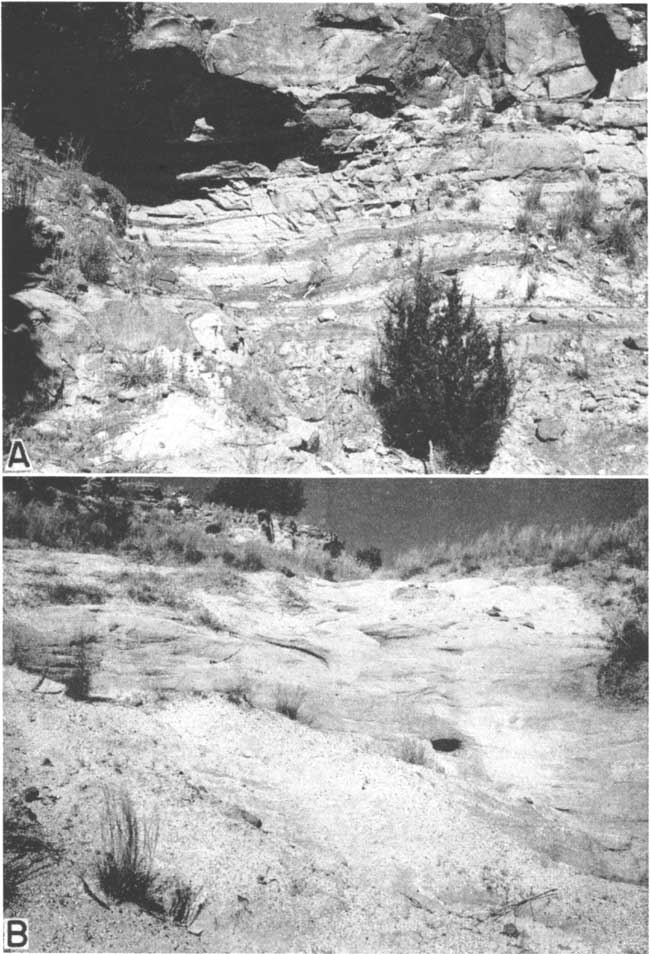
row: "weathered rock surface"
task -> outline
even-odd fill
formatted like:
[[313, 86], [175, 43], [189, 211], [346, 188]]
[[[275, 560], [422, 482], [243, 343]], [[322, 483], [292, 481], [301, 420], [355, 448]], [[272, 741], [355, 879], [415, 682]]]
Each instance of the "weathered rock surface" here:
[[[29, 806], [48, 838], [66, 843], [57, 875], [45, 871], [30, 882], [24, 907], [39, 950], [148, 950], [154, 936], [157, 950], [337, 950], [504, 954], [513, 948], [505, 926], [514, 921], [530, 952], [569, 949], [579, 954], [642, 950], [647, 938], [647, 710], [609, 706], [596, 696], [596, 671], [605, 654], [603, 617], [590, 600], [589, 585], [530, 569], [492, 575], [421, 577], [408, 583], [374, 579], [340, 583], [263, 573], [247, 574], [244, 588], [222, 590], [212, 568], [157, 568], [158, 584], [183, 601], [183, 608], [133, 602], [128, 590], [152, 569], [98, 554], [10, 548], [5, 553], [5, 597], [12, 610], [4, 634], [19, 640], [30, 675], [9, 664], [4, 671], [5, 791], [30, 794]], [[84, 893], [75, 872], [93, 884], [104, 785], [129, 791], [138, 810], [159, 820], [158, 870], [200, 886], [207, 905], [193, 926], [200, 939], [158, 921], [125, 905], [106, 912]], [[93, 637], [93, 702], [76, 702], [59, 693], [79, 631]], [[304, 692], [296, 722], [273, 711], [279, 685]], [[61, 581], [102, 598], [53, 606], [45, 593]], [[421, 765], [403, 762], [405, 742], [422, 745]], [[620, 582], [602, 579], [599, 598], [620, 598]], [[543, 891], [550, 896], [514, 909], [510, 906]], [[49, 678], [33, 691], [45, 666]]]

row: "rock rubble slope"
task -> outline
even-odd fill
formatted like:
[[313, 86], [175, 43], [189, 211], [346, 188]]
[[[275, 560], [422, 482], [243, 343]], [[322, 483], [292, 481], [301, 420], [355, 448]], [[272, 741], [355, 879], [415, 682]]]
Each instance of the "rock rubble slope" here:
[[[207, 570], [160, 568], [166, 602], [133, 603], [129, 588], [144, 569], [116, 557], [13, 547], [6, 552], [5, 593], [10, 631], [24, 646], [32, 675], [11, 665], [5, 671], [5, 798], [24, 802], [49, 838], [65, 847], [56, 878], [42, 874], [29, 883], [26, 906], [38, 950], [457, 951], [626, 952], [646, 950], [647, 732], [645, 708], [607, 706], [595, 693], [595, 673], [604, 656], [603, 621], [586, 583], [532, 568], [468, 577], [422, 576], [410, 582], [372, 579], [335, 583], [269, 572], [246, 574], [242, 587], [224, 591]], [[128, 903], [105, 911], [83, 891], [80, 874], [94, 891], [103, 787], [128, 790], [139, 809], [160, 821], [159, 868], [201, 886], [207, 903], [189, 932], [140, 914]], [[77, 703], [59, 692], [75, 637], [92, 635], [98, 664], [90, 701]], [[302, 692], [297, 722], [275, 712], [279, 689]], [[79, 597], [53, 605], [43, 594], [62, 579]], [[403, 761], [409, 747], [418, 751], [417, 765]], [[49, 677], [34, 688], [41, 665]], [[517, 907], [517, 902], [547, 892], [544, 897]]]
[[[176, 4], [149, 6], [128, 39], [128, 61], [138, 80], [126, 109], [119, 110], [122, 85], [102, 93], [124, 122], [117, 141], [96, 117], [86, 117], [84, 130], [103, 175], [122, 189], [129, 201], [129, 225], [123, 258], [147, 261], [147, 279], [136, 292], [117, 267], [113, 286], [92, 286], [71, 305], [33, 285], [17, 295], [48, 341], [47, 354], [65, 381], [61, 398], [31, 434], [37, 466], [67, 469], [69, 461], [98, 470], [136, 469], [300, 473], [422, 473], [422, 463], [384, 445], [364, 388], [367, 363], [376, 345], [385, 294], [422, 249], [443, 275], [457, 274], [490, 329], [502, 322], [517, 375], [513, 412], [491, 473], [635, 473], [645, 469], [647, 374], [645, 227], [633, 262], [610, 250], [602, 231], [620, 215], [635, 222], [646, 208], [646, 14], [639, 6], [463, 5], [368, 5], [286, 6], [278, 17], [256, 4], [249, 10]], [[599, 230], [574, 229], [561, 241], [553, 232], [558, 211], [580, 188], [595, 193]], [[124, 350], [162, 361], [168, 378], [141, 391], [114, 385]]]

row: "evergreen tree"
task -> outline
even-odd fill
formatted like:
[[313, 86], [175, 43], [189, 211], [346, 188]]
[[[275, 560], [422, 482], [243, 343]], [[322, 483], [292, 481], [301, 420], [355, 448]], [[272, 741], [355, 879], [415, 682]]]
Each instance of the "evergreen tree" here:
[[429, 457], [431, 447], [442, 452], [451, 468], [463, 472], [488, 468], [507, 417], [514, 378], [504, 354], [501, 327], [492, 340], [477, 318], [473, 302], [465, 307], [459, 282], [455, 278], [447, 291], [435, 279], [420, 253], [408, 279], [387, 298], [387, 316], [383, 324], [379, 354], [371, 363], [369, 378], [371, 399], [377, 408], [387, 442], [424, 461]]

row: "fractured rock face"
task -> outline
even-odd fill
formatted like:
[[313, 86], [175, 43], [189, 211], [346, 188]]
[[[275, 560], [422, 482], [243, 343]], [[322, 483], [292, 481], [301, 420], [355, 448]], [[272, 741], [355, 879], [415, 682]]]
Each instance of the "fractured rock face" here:
[[[565, 242], [554, 234], [555, 217], [580, 189], [596, 188], [603, 230], [616, 216], [638, 216], [644, 202], [646, 98], [644, 18], [637, 7], [466, 4], [291, 6], [236, 16], [228, 5], [217, 5], [209, 16], [194, 16], [194, 5], [146, 6], [117, 62], [101, 60], [105, 111], [117, 124], [82, 115], [94, 161], [125, 190], [130, 202], [127, 242], [157, 258], [155, 283], [134, 299], [127, 285], [85, 292], [78, 305], [101, 345], [145, 355], [158, 344], [186, 355], [228, 421], [229, 374], [272, 381], [282, 411], [299, 422], [257, 437], [255, 459], [246, 459], [247, 430], [224, 451], [193, 394], [181, 402], [203, 437], [197, 467], [217, 468], [224, 452], [243, 471], [324, 465], [347, 472], [422, 471], [423, 464], [381, 446], [380, 426], [368, 403], [364, 380], [368, 360], [377, 347], [387, 291], [401, 280], [420, 247], [443, 275], [458, 275], [488, 328], [503, 324], [510, 351], [531, 394], [522, 386], [500, 457], [505, 472], [571, 469], [577, 445], [583, 438], [590, 447], [586, 471], [605, 447], [598, 434], [641, 453], [643, 420], [632, 385], [642, 372], [639, 352], [619, 348], [625, 334], [640, 335], [645, 316], [643, 268], [631, 277], [600, 234], [573, 230]], [[611, 393], [589, 413], [591, 431], [579, 430], [587, 397], [577, 378], [568, 377], [562, 342], [588, 314], [597, 328], [584, 369]], [[57, 120], [77, 107], [67, 83], [81, 83], [78, 63], [70, 62], [70, 73], [54, 72], [30, 121], [37, 127], [46, 108], [57, 106]], [[536, 441], [531, 420], [558, 414], [567, 426], [562, 441]], [[522, 217], [529, 190], [540, 190], [539, 206]], [[167, 451], [156, 423], [157, 442], [145, 445], [161, 459]], [[622, 426], [636, 435], [620, 443], [614, 434]], [[19, 14], [9, 7], [4, 32]], [[635, 468], [627, 458], [618, 464], [625, 473]]]

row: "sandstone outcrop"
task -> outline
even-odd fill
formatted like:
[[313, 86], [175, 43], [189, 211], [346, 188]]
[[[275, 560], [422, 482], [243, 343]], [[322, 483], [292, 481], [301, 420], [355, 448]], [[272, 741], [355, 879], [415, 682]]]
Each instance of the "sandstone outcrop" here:
[[[577, 232], [562, 243], [553, 235], [554, 216], [578, 189], [596, 184], [602, 228], [616, 215], [632, 220], [645, 211], [646, 63], [645, 15], [638, 6], [441, 5], [288, 7], [276, 17], [264, 12], [176, 4], [172, 7], [149, 4], [120, 40], [120, 57], [105, 68], [101, 116], [67, 100], [59, 77], [55, 113], [61, 126], [82, 122], [94, 163], [130, 200], [127, 246], [154, 257], [157, 274], [137, 296], [151, 334], [170, 368], [183, 353], [191, 369], [193, 413], [184, 448], [161, 428], [177, 418], [148, 401], [145, 431], [157, 437], [143, 445], [137, 405], [112, 439], [93, 440], [78, 393], [106, 394], [99, 361], [70, 359], [80, 382], [50, 414], [55, 421], [80, 421], [79, 465], [101, 467], [121, 460], [170, 470], [184, 456], [188, 468], [302, 472], [422, 472], [422, 464], [383, 446], [379, 426], [363, 392], [365, 368], [376, 343], [385, 292], [421, 248], [441, 272], [457, 273], [488, 326], [502, 321], [519, 377], [512, 418], [493, 468], [497, 472], [636, 472], [645, 466], [645, 400], [635, 389], [646, 376], [645, 358], [622, 347], [623, 338], [644, 331], [646, 291], [643, 238], [633, 268], [610, 250], [601, 234]], [[123, 290], [90, 288], [76, 304], [84, 316], [128, 308], [129, 284]], [[535, 438], [535, 420], [560, 415], [567, 429], [551, 449]], [[318, 448], [295, 443], [293, 418], [318, 424]], [[27, 130], [38, 137], [49, 95], [42, 79], [42, 102], [24, 112]], [[532, 185], [541, 188], [540, 204], [522, 233], [517, 221]], [[231, 397], [237, 372], [258, 384], [242, 409]], [[588, 379], [569, 374], [582, 354], [588, 358]], [[543, 331], [526, 321], [532, 303], [546, 322]], [[594, 413], [582, 412], [588, 390], [597, 393]], [[269, 425], [254, 410], [264, 403], [274, 409]], [[16, 76], [6, 95], [22, 94]], [[111, 133], [106, 116], [119, 124]]]

